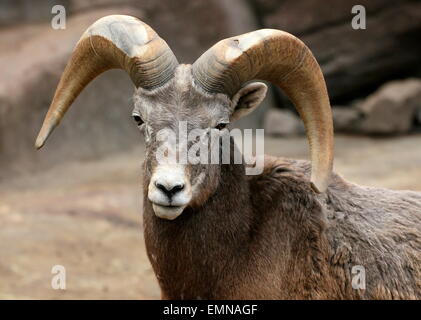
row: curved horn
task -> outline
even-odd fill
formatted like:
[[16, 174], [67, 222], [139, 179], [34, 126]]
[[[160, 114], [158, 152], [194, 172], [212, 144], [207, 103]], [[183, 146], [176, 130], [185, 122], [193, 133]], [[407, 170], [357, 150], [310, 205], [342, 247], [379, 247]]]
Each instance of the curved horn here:
[[125, 70], [130, 76], [136, 87], [151, 89], [161, 86], [173, 77], [175, 68], [178, 64], [177, 60], [173, 53], [164, 40], [159, 37], [150, 26], [133, 17], [121, 15], [111, 15], [99, 19], [88, 28], [78, 42], [62, 75], [51, 104], [35, 144], [37, 149], [41, 148], [53, 130], [57, 126], [72, 103], [88, 83], [102, 73], [110, 69], [117, 68]]
[[203, 54], [193, 65], [193, 76], [198, 85], [208, 92], [215, 93], [225, 93], [232, 97], [245, 82], [255, 79], [270, 81], [282, 88], [294, 104], [300, 115], [305, 125], [309, 142], [312, 163], [311, 184], [315, 192], [324, 192], [327, 187], [333, 164], [333, 125], [330, 105], [324, 78], [319, 66], [311, 52], [304, 43], [292, 35], [278, 30], [263, 29], [220, 41]]

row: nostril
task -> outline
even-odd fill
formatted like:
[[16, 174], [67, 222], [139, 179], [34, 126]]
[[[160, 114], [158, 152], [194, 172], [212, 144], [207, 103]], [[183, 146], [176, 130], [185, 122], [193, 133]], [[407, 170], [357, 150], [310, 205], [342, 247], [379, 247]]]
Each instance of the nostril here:
[[165, 193], [169, 192], [168, 191], [168, 189], [163, 185], [157, 182], [155, 182], [155, 186], [159, 189]]
[[170, 187], [168, 187], [160, 183], [156, 182], [155, 181], [155, 186], [165, 194], [169, 197], [170, 197], [176, 193], [184, 189], [184, 184], [178, 184], [174, 186]]
[[173, 186], [174, 187], [170, 190], [172, 193], [176, 193], [184, 189], [184, 184], [180, 184]]

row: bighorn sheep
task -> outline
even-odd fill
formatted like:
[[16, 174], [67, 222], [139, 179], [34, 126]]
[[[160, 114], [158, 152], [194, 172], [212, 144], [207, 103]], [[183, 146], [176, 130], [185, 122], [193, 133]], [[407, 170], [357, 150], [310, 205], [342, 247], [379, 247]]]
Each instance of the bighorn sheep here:
[[[97, 20], [81, 37], [62, 76], [36, 142], [36, 147], [40, 148], [83, 88], [98, 75], [111, 68], [120, 68], [128, 72], [136, 87], [133, 116], [146, 137], [146, 159], [143, 167], [144, 185], [144, 210], [143, 214], [147, 252], [161, 288], [163, 298], [180, 299], [254, 299], [368, 299], [421, 298], [420, 216], [421, 212], [421, 193], [362, 187], [345, 181], [332, 171], [333, 155], [333, 129], [329, 100], [322, 72], [311, 52], [300, 40], [286, 32], [264, 29], [220, 41], [206, 52], [192, 65], [179, 65], [175, 56], [165, 42], [147, 25], [133, 17], [114, 15]], [[263, 174], [247, 177], [244, 164], [182, 164], [164, 165], [157, 162], [155, 155], [157, 149], [156, 132], [165, 127], [177, 129], [177, 122], [187, 120], [189, 128], [211, 128], [224, 135], [226, 125], [256, 108], [265, 96], [266, 86], [259, 82], [245, 83], [254, 79], [268, 80], [282, 88], [293, 102], [305, 124], [311, 150], [311, 163], [266, 156]], [[366, 289], [354, 289], [352, 285], [352, 267], [362, 265], [366, 272]]]

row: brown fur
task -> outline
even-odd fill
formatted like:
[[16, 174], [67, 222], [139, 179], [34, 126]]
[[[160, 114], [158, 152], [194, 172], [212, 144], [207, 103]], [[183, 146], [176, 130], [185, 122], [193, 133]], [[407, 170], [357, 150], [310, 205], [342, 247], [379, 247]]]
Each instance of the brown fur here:
[[[196, 194], [180, 216], [171, 221], [156, 217], [148, 197], [148, 186], [156, 164], [155, 155], [157, 144], [154, 135], [165, 126], [177, 130], [178, 121], [187, 120], [190, 128], [213, 128], [220, 119], [225, 119], [238, 109], [238, 104], [221, 94], [213, 95], [207, 94], [195, 87], [189, 65], [179, 65], [173, 80], [164, 87], [150, 92], [138, 89], [135, 98], [135, 110], [146, 123], [141, 127], [146, 137], [146, 158], [144, 166], [144, 223], [147, 252], [162, 290], [162, 297], [170, 299], [374, 299], [421, 298], [421, 244], [420, 235], [421, 193], [371, 188], [354, 185], [333, 174], [327, 192], [318, 195], [311, 189], [309, 179], [310, 163], [271, 157], [266, 157], [264, 172], [257, 176], [246, 176], [244, 165], [187, 165], [186, 172], [191, 182], [204, 173], [205, 177]], [[352, 289], [352, 266], [360, 265], [366, 268], [366, 290]]]
[[[281, 31], [263, 30], [219, 42], [192, 65], [180, 65], [163, 40], [148, 26], [130, 16], [107, 16], [91, 26], [78, 43], [64, 72], [36, 143], [36, 147], [40, 148], [84, 86], [108, 68], [121, 67], [127, 71], [136, 85], [134, 119], [145, 136], [146, 156], [144, 167], [144, 221], [147, 252], [162, 290], [162, 297], [166, 299], [359, 299], [421, 298], [420, 223], [421, 193], [368, 188], [349, 184], [334, 174], [326, 192], [320, 195], [314, 193], [309, 182], [309, 166], [307, 162], [267, 157], [263, 175], [246, 176], [244, 165], [173, 164], [164, 166], [158, 160], [159, 138], [165, 128], [179, 134], [202, 128], [200, 138], [216, 133], [220, 137], [230, 138], [226, 125], [254, 110], [263, 99], [267, 88], [262, 82], [244, 83], [256, 76], [279, 84], [296, 105], [308, 130], [314, 163], [315, 186], [324, 191], [325, 173], [330, 174], [332, 149], [332, 128], [327, 94], [321, 71], [313, 56], [300, 40]], [[354, 265], [363, 265], [367, 271], [367, 290], [361, 291], [352, 289], [350, 271]], [[174, 138], [167, 154], [186, 147]], [[220, 142], [210, 141], [209, 150]], [[187, 147], [193, 145], [195, 141], [188, 141]]]
[[[309, 188], [309, 162], [267, 157], [263, 175], [249, 177], [244, 175], [244, 167], [240, 165], [222, 165], [221, 182], [215, 192], [200, 209], [189, 209], [174, 221], [167, 221], [157, 218], [146, 198], [144, 214], [145, 236], [149, 256], [165, 297], [172, 299], [400, 299], [421, 299], [421, 245], [420, 236], [421, 194], [409, 191], [395, 191], [362, 187], [348, 183], [335, 174], [325, 195], [317, 195]], [[362, 265], [366, 268], [367, 280], [366, 290], [354, 290], [351, 285], [351, 268], [355, 265]]]

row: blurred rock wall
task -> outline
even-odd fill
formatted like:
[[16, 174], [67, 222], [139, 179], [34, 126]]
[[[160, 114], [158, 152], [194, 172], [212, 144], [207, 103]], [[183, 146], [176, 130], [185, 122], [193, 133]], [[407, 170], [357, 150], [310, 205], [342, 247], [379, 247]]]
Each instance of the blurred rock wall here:
[[[85, 29], [100, 17], [111, 14], [129, 14], [140, 18], [151, 26], [166, 40], [181, 62], [191, 63], [210, 46], [220, 39], [253, 30], [258, 28], [254, 15], [243, 0], [232, 0], [229, 5], [223, 0], [195, 1], [180, 0], [111, 1], [104, 0], [90, 1], [70, 0], [65, 2], [66, 12], [68, 16], [66, 30], [53, 30], [50, 25], [52, 1], [40, 0], [33, 12], [34, 1], [0, 1], [0, 26], [0, 77], [0, 177], [12, 173], [42, 168], [63, 160], [81, 160], [101, 156], [110, 152], [116, 152], [133, 147], [142, 139], [131, 118], [133, 85], [124, 71], [109, 71], [93, 81], [78, 98], [42, 151], [35, 152], [33, 143], [52, 98], [60, 76], [75, 44]], [[260, 122], [261, 110], [246, 120], [253, 124]], [[232, 21], [231, 16], [237, 16], [240, 20]]]
[[[253, 0], [254, 7], [262, 24], [266, 27], [288, 31], [303, 40], [312, 51], [322, 67], [331, 100], [334, 104], [347, 102], [363, 97], [372, 92], [387, 81], [421, 75], [421, 65], [420, 61], [421, 51], [421, 1], [401, 0], [394, 1], [386, 0], [308, 0], [304, 1], [294, 0]], [[356, 4], [366, 7], [366, 30], [354, 30], [351, 25], [352, 16], [351, 9]]]
[[[50, 23], [52, 18], [51, 9], [58, 2], [47, 0], [1, 0], [0, 5], [0, 178], [15, 173], [42, 168], [63, 160], [83, 160], [134, 147], [141, 138], [130, 116], [133, 87], [127, 75], [121, 71], [110, 71], [93, 81], [77, 100], [43, 150], [39, 152], [34, 152], [33, 143], [49, 105], [60, 76], [72, 49], [84, 30], [99, 17], [109, 14], [129, 14], [139, 17], [154, 28], [169, 44], [181, 62], [190, 63], [218, 40], [264, 27], [283, 29], [299, 37], [310, 47], [321, 65], [326, 78], [331, 99], [334, 104], [349, 105], [353, 100], [363, 98], [389, 80], [420, 76], [421, 70], [420, 58], [421, 1], [353, 0], [298, 1], [294, 0], [141, 0], [93, 0], [89, 1], [75, 0], [59, 1], [67, 10], [67, 26], [65, 30], [52, 30]], [[264, 112], [269, 108], [288, 104], [277, 91], [274, 98], [270, 95], [264, 106], [241, 123], [241, 127], [260, 127], [263, 122]], [[367, 30], [353, 30], [351, 26], [351, 7], [356, 4], [363, 4], [367, 10]], [[302, 133], [302, 127], [294, 125], [295, 130]]]

